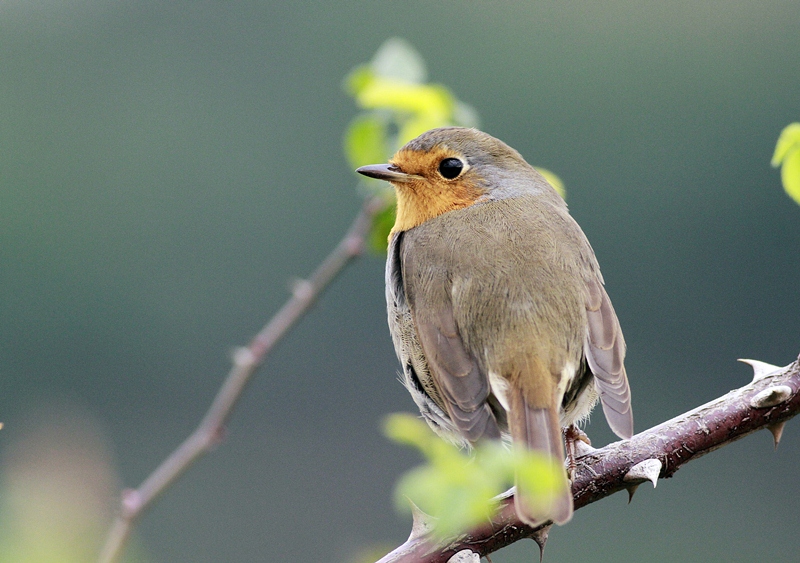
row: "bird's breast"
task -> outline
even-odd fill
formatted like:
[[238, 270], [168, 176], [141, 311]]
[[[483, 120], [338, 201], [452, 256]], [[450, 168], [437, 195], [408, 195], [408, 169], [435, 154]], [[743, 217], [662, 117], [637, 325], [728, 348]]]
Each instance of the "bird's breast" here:
[[578, 364], [586, 331], [585, 299], [580, 274], [579, 248], [563, 232], [566, 224], [556, 211], [531, 199], [520, 200], [504, 200], [478, 204], [434, 218], [405, 233], [405, 259], [414, 261], [415, 278], [403, 280], [409, 291], [437, 294], [439, 299], [449, 301], [463, 343], [485, 366], [486, 371], [501, 372], [520, 358], [536, 356], [560, 372], [566, 363]]

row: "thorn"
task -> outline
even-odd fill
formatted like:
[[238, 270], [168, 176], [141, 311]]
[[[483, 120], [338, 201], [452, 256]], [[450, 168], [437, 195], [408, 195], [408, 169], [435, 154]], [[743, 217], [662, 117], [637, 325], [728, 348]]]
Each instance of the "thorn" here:
[[781, 422], [767, 426], [767, 428], [771, 433], [773, 437], [775, 451], [780, 443], [781, 438], [786, 422], [785, 422]]
[[517, 487], [513, 486], [511, 488], [500, 494], [496, 496], [491, 500], [495, 501], [499, 501], [498, 502], [511, 497], [515, 495], [516, 493], [516, 488]]
[[786, 385], [776, 385], [763, 390], [751, 398], [750, 403], [751, 407], [756, 408], [766, 408], [773, 407], [787, 400], [793, 393], [792, 388]]
[[662, 462], [658, 459], [653, 458], [645, 460], [634, 465], [626, 474], [623, 478], [623, 481], [637, 485], [648, 480], [653, 484], [654, 488], [657, 486], [657, 482], [662, 466]]
[[761, 361], [749, 359], [738, 359], [737, 361], [750, 365], [754, 371], [754, 376], [752, 382], [756, 382], [766, 376], [770, 375], [783, 368]]
[[411, 506], [412, 514], [412, 529], [408, 539], [409, 541], [420, 538], [431, 532], [435, 525], [437, 519], [424, 512], [409, 499], [408, 499]]
[[548, 524], [539, 528], [531, 534], [530, 538], [534, 540], [539, 547], [540, 553], [540, 558], [539, 563], [542, 563], [545, 545], [548, 539], [549, 534], [552, 524]]
[[639, 484], [634, 484], [627, 487], [627, 491], [629, 496], [628, 500], [628, 504], [630, 504], [635, 493], [639, 486]]
[[480, 555], [468, 549], [463, 549], [455, 554], [449, 558], [447, 563], [480, 563]]
[[576, 458], [579, 458], [597, 451], [596, 448], [592, 447], [590, 443], [585, 441], [581, 438], [575, 442], [575, 446]]

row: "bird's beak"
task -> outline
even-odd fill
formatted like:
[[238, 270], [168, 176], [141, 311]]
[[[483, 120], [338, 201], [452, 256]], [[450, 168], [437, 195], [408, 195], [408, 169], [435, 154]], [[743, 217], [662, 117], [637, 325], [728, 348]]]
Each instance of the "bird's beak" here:
[[360, 167], [355, 171], [368, 177], [391, 182], [407, 183], [417, 179], [421, 179], [421, 177], [416, 175], [404, 173], [397, 166], [390, 164], [378, 164], [374, 165], [369, 165]]

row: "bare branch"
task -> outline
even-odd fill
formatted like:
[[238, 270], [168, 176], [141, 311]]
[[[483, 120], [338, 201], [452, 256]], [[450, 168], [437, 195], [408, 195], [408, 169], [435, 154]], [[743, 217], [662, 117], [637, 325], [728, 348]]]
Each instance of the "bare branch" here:
[[[573, 486], [575, 510], [626, 488], [631, 495], [640, 482], [670, 477], [686, 463], [763, 428], [770, 430], [776, 438], [776, 446], [784, 423], [800, 412], [800, 359], [782, 369], [759, 362], [747, 361], [754, 367], [755, 375], [752, 382], [717, 399], [641, 433], [628, 440], [614, 443], [600, 449], [590, 449], [578, 458], [578, 468]], [[405, 543], [381, 559], [378, 563], [448, 563], [455, 555], [468, 550], [482, 557], [524, 538], [533, 538], [542, 546], [541, 537], [550, 524], [532, 528], [520, 522], [516, 516], [512, 498], [507, 498], [490, 524], [451, 541], [435, 542], [429, 534], [411, 536]]]
[[224, 427], [245, 388], [258, 368], [275, 345], [310, 308], [323, 291], [348, 263], [362, 252], [366, 238], [371, 228], [373, 217], [387, 206], [386, 198], [377, 196], [366, 201], [344, 237], [307, 280], [296, 281], [292, 288], [292, 296], [252, 340], [248, 346], [237, 349], [234, 354], [233, 365], [200, 425], [137, 489], [123, 491], [120, 511], [109, 533], [99, 559], [100, 563], [112, 563], [118, 559], [136, 521], [153, 502], [198, 459], [220, 441]]

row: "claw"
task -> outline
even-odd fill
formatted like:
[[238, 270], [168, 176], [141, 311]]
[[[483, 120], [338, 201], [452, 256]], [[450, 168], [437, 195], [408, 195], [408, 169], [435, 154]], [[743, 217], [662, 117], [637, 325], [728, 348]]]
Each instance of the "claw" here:
[[567, 460], [568, 477], [571, 482], [573, 481], [577, 467], [576, 459], [581, 456], [594, 450], [591, 446], [591, 442], [586, 434], [580, 429], [576, 425], [572, 424], [563, 431], [566, 448]]

